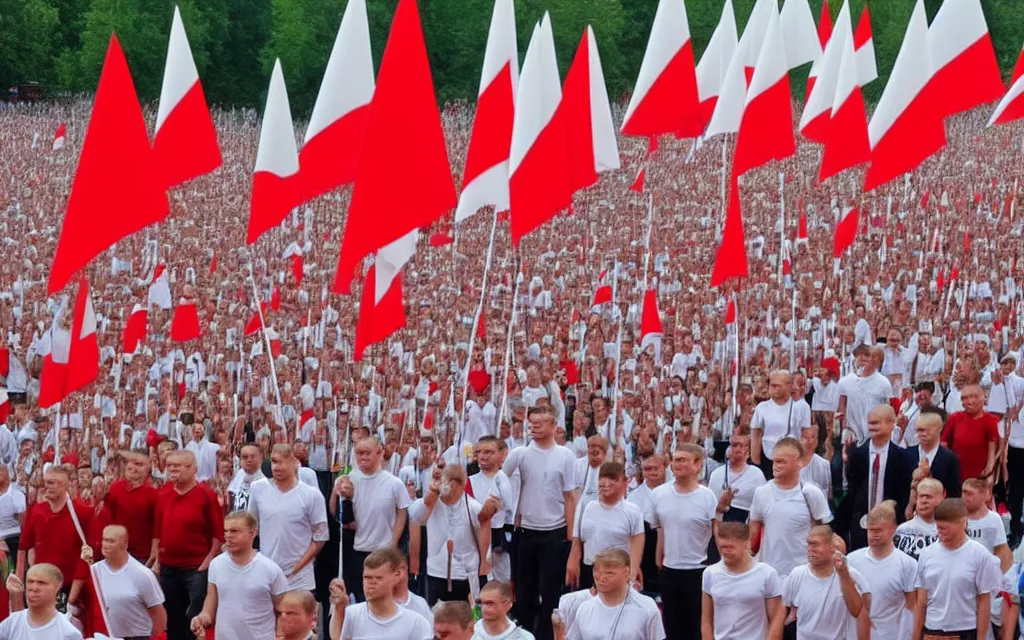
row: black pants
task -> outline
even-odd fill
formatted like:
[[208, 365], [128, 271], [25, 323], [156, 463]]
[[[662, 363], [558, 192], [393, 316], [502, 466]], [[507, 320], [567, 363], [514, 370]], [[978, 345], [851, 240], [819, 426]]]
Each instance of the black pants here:
[[14, 562], [16, 559], [20, 544], [20, 534], [14, 534], [16, 535], [9, 536], [3, 539], [7, 545], [9, 562]]
[[427, 601], [429, 606], [432, 607], [439, 601], [447, 602], [450, 601], [467, 601], [471, 590], [469, 580], [452, 580], [450, 591], [448, 588], [448, 581], [444, 578], [440, 578], [432, 576], [427, 576]]
[[582, 561], [580, 565], [579, 586], [580, 589], [588, 589], [594, 586], [593, 565], [589, 565]]
[[932, 630], [924, 627], [923, 631], [924, 635], [932, 635], [940, 637], [949, 638], [952, 640], [977, 640], [978, 636], [976, 630], [956, 631], [950, 631]]
[[537, 640], [554, 640], [550, 614], [557, 606], [564, 582], [565, 568], [568, 559], [569, 543], [566, 539], [566, 526], [550, 531], [541, 531], [526, 529], [517, 529], [517, 565], [515, 569], [516, 608], [518, 621], [523, 628], [534, 634]]
[[785, 625], [783, 632], [783, 640], [797, 640], [797, 622], [795, 621]]
[[681, 640], [701, 640], [702, 594], [702, 576], [704, 567], [698, 569], [680, 570], [664, 568], [661, 573], [661, 593], [664, 612], [663, 615], [666, 637]]
[[660, 593], [660, 586], [659, 573], [656, 562], [657, 533], [645, 520], [644, 525], [645, 537], [643, 553], [640, 565], [643, 576], [643, 590], [647, 595]]
[[365, 601], [365, 596], [362, 582], [363, 564], [370, 552], [359, 551], [349, 548], [344, 549], [343, 567], [343, 578], [347, 592], [353, 595], [357, 603]]
[[193, 640], [194, 636], [190, 630], [191, 619], [202, 611], [207, 591], [207, 572], [194, 569], [186, 569], [161, 565], [160, 570], [160, 584], [165, 596], [165, 607], [167, 615], [167, 640]]
[[771, 458], [770, 460], [762, 451], [762, 456], [761, 463], [757, 465], [761, 470], [768, 481], [772, 480], [774, 476], [773, 465]]
[[1011, 514], [1010, 523], [1011, 538], [1019, 539], [1024, 531], [1024, 527], [1021, 523], [1022, 511], [1024, 511], [1024, 449], [1008, 447], [1007, 460], [1009, 475], [1007, 481], [1007, 496], [1008, 508]]

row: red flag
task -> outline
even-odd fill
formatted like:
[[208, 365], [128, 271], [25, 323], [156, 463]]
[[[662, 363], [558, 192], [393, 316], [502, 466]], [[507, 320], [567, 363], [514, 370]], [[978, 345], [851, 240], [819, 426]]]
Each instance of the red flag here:
[[66, 124], [62, 122], [57, 126], [52, 143], [52, 150], [56, 151], [61, 149], [65, 146], [66, 140]]
[[6, 347], [0, 346], [0, 376], [5, 378], [9, 375], [10, 367], [10, 351]]
[[280, 293], [279, 288], [275, 285], [272, 290], [271, 303], [271, 309], [275, 311], [279, 311], [281, 302], [280, 297]]
[[214, 127], [178, 8], [175, 6], [153, 143], [153, 151], [164, 185], [168, 189], [216, 169], [222, 162]]
[[200, 337], [200, 331], [197, 308], [195, 302], [191, 300], [186, 300], [183, 298], [175, 308], [172, 320], [171, 335], [172, 342], [184, 342]]
[[842, 171], [870, 160], [871, 152], [865, 104], [858, 80], [857, 63], [852, 41], [844, 34], [841, 58], [836, 85], [836, 91], [832, 105], [819, 178], [820, 182]]
[[68, 371], [65, 386], [65, 396], [84, 388], [96, 380], [98, 376], [100, 356], [96, 332], [96, 320], [86, 279], [82, 277], [80, 282], [76, 299], [69, 352]]
[[722, 241], [717, 252], [711, 278], [711, 287], [716, 287], [732, 278], [741, 278], [749, 275], [746, 255], [742, 215], [739, 202], [738, 182], [735, 173], [730, 180], [728, 205]]
[[938, 102], [943, 115], [950, 116], [998, 99], [1004, 92], [1001, 75], [980, 0], [959, 0], [955, 2], [943, 2], [928, 29], [928, 43], [934, 72], [927, 89], [931, 99]]
[[213, 275], [216, 271], [217, 263], [217, 257], [215, 253], [212, 257], [209, 268], [209, 273]]
[[832, 20], [828, 4], [828, 0], [823, 0], [817, 29], [820, 45], [824, 50], [832, 34]]
[[663, 328], [657, 304], [656, 290], [647, 290], [644, 296], [641, 320], [641, 350], [645, 350], [649, 346], [653, 345], [655, 352], [655, 360], [660, 362], [661, 345], [663, 334]]
[[119, 240], [167, 216], [168, 203], [156, 169], [145, 124], [125, 58], [116, 36], [112, 36], [94, 100], [93, 107], [48, 283], [48, 293], [59, 291], [77, 271]]
[[591, 306], [595, 306], [612, 301], [612, 289], [611, 285], [604, 285], [597, 288]]
[[844, 211], [836, 227], [834, 239], [834, 258], [840, 258], [853, 243], [855, 239], [859, 225], [859, 212], [857, 208], [849, 207]]
[[808, 238], [807, 219], [805, 210], [801, 207], [799, 212], [798, 231], [798, 240], [807, 240]]
[[971, 249], [971, 241], [970, 234], [969, 230], [964, 232], [964, 252], [969, 254]]
[[71, 332], [58, 326], [59, 317], [55, 317], [50, 329], [48, 350], [45, 351], [40, 379], [40, 386], [38, 404], [40, 408], [48, 408], [62, 401], [66, 396], [65, 390], [68, 372], [68, 366]]
[[869, 8], [866, 3], [854, 33], [854, 46], [857, 63], [859, 85], [862, 87], [878, 78]]
[[375, 303], [376, 277], [375, 279], [376, 264], [367, 273], [362, 295], [354, 348], [355, 361], [361, 361], [366, 348], [384, 340], [404, 325], [406, 318], [402, 302], [402, 288], [401, 277], [396, 277], [383, 297]]
[[[416, 0], [400, 0], [393, 19], [389, 39], [383, 55], [368, 128], [350, 203], [334, 287], [340, 293], [349, 293], [355, 268], [366, 256], [417, 229], [429, 225], [455, 206], [457, 201], [425, 46]], [[386, 220], [381, 219], [382, 212], [387, 212]]]
[[486, 328], [485, 315], [482, 310], [478, 317], [478, 322], [477, 326], [476, 337], [481, 340], [486, 340], [487, 335], [486, 332]]
[[266, 310], [266, 304], [261, 301], [260, 304], [260, 311], [258, 312], [254, 311], [249, 320], [244, 328], [243, 335], [246, 337], [252, 336], [260, 331], [262, 324], [260, 318], [260, 314]]
[[431, 235], [429, 243], [431, 247], [441, 247], [453, 243], [453, 239], [447, 232], [438, 232]]
[[736, 320], [736, 311], [735, 298], [731, 296], [728, 301], [726, 310], [725, 319], [725, 323], [728, 325], [734, 324]]
[[147, 308], [140, 304], [136, 304], [131, 313], [123, 331], [122, 340], [123, 353], [127, 354], [134, 353], [139, 345], [145, 341], [147, 331], [148, 317], [148, 313]]
[[642, 193], [644, 189], [646, 168], [641, 168], [641, 169], [631, 186], [629, 190], [638, 193]]
[[1018, 79], [1024, 75], [1024, 50], [1023, 48], [1020, 54], [1019, 54], [1012, 74], [1011, 81], [1011, 85], [1015, 84]]

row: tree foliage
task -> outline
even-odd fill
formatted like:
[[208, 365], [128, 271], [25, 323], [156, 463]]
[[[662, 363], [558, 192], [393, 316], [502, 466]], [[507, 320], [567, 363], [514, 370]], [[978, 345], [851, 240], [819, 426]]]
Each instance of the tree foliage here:
[[[347, 0], [0, 0], [0, 84], [40, 80], [50, 92], [94, 89], [112, 31], [116, 32], [125, 50], [141, 99], [151, 102], [159, 96], [173, 5], [179, 4], [206, 94], [213, 103], [261, 107], [274, 60], [280, 57], [295, 117], [306, 117], [312, 108]], [[609, 92], [614, 100], [622, 98], [631, 90], [642, 59], [659, 0], [516, 0], [516, 13], [520, 60], [524, 56], [533, 27], [547, 11], [551, 17], [560, 69], [566, 73], [586, 25], [592, 25], [598, 42]], [[419, 0], [435, 85], [440, 101], [473, 100], [477, 93], [492, 6], [491, 0]], [[915, 0], [874, 0], [871, 4], [872, 25], [880, 78], [865, 89], [869, 100], [880, 97], [901, 43]], [[1006, 74], [1012, 68], [1024, 42], [1024, 3], [1019, 0], [985, 0], [983, 5], [1000, 63]], [[723, 0], [685, 0], [696, 59], [700, 59], [722, 12]], [[372, 46], [376, 63], [380, 61], [397, 0], [367, 0]], [[734, 0], [738, 27], [743, 30], [755, 0]], [[807, 67], [792, 74], [794, 94], [802, 96]], [[850, 0], [851, 14], [856, 24], [866, 0]], [[930, 19], [938, 9], [942, 0], [925, 0]], [[837, 16], [842, 0], [827, 0], [833, 17]], [[810, 0], [816, 18], [823, 0]]]

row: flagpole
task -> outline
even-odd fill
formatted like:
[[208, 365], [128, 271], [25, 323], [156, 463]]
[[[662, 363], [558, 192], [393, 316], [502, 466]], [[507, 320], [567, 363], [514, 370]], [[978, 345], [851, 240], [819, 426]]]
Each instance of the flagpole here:
[[[489, 273], [492, 262], [495, 237], [499, 210], [495, 207], [490, 233], [489, 245], [487, 250], [481, 284], [481, 292], [473, 321], [468, 345], [466, 373], [463, 380], [462, 408], [463, 418], [465, 418], [469, 380], [469, 368], [472, 358], [481, 315], [485, 304]], [[455, 233], [457, 238], [458, 226], [456, 226]]]
[[648, 287], [648, 276], [651, 251], [650, 247], [653, 228], [654, 209], [653, 208], [653, 193], [649, 196], [648, 209], [648, 214], [647, 227], [645, 237], [644, 279], [643, 283], [645, 293]]
[[504, 419], [508, 397], [508, 377], [511, 361], [516, 313], [518, 306], [517, 301], [518, 296], [521, 272], [521, 259], [515, 261], [517, 262], [514, 279], [512, 301], [512, 305], [506, 341], [506, 346], [504, 356], [504, 360], [503, 375], [501, 383], [503, 388], [501, 406], [498, 416], [499, 423]]
[[[260, 298], [255, 279], [251, 256], [250, 252], [248, 263], [253, 293], [261, 328], [263, 335], [269, 363], [273, 385], [277, 402], [275, 417], [280, 420], [283, 426], [284, 419], [282, 409], [282, 402], [271, 345], [270, 338], [268, 334]], [[296, 437], [299, 437], [301, 425], [296, 427]]]
[[[613, 411], [612, 415], [616, 430], [618, 426], [618, 418], [621, 354], [622, 328], [626, 318], [620, 314], [616, 342], [615, 367], [615, 380], [612, 388], [613, 398]], [[616, 261], [614, 265], [612, 313], [614, 318], [615, 311], [618, 311], [618, 302], [617, 295], [620, 263]], [[614, 452], [617, 447], [617, 434], [613, 433], [608, 433], [607, 436]]]

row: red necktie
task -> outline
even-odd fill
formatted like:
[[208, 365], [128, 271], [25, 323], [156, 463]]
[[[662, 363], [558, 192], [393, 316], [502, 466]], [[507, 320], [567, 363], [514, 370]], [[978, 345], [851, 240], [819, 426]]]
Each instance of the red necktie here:
[[877, 494], [880, 472], [880, 454], [876, 453], [872, 467], [872, 471], [871, 494], [869, 500], [869, 512], [875, 506], [875, 502], [877, 499]]

